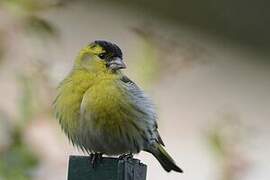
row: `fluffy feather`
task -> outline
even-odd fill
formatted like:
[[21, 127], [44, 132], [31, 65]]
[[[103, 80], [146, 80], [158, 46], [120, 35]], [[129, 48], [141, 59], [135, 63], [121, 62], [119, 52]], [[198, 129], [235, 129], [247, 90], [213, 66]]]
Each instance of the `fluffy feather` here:
[[[174, 170], [179, 172], [183, 172], [174, 162], [162, 146], [164, 144], [157, 130], [158, 126], [156, 121], [157, 117], [154, 106], [152, 102], [137, 85], [124, 75], [120, 70], [114, 71], [110, 70], [105, 60], [98, 59], [98, 54], [103, 53], [105, 50], [97, 44], [86, 47], [82, 50], [75, 62], [74, 68], [68, 76], [60, 84], [58, 90], [58, 94], [54, 102], [54, 108], [57, 119], [58, 118], [62, 128], [72, 142], [72, 143], [89, 153], [103, 153], [109, 155], [119, 155], [127, 153], [137, 153], [143, 150], [150, 152], [157, 158], [166, 171]], [[105, 48], [112, 49], [119, 54], [120, 53], [115, 44], [106, 43], [106, 46], [114, 46]]]

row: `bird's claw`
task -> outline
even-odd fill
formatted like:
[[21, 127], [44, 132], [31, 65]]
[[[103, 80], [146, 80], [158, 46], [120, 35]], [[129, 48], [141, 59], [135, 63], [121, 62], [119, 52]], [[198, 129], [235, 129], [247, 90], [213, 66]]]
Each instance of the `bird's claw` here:
[[131, 153], [127, 153], [129, 154], [124, 154], [119, 156], [119, 159], [127, 161], [128, 160], [133, 158], [133, 154]]

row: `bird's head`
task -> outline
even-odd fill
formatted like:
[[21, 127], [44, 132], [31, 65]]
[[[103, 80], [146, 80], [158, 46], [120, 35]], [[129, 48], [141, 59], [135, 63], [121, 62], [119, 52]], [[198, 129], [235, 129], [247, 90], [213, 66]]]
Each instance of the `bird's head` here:
[[95, 71], [101, 70], [106, 71], [108, 70], [112, 72], [116, 72], [117, 70], [126, 68], [126, 66], [124, 62], [123, 62], [121, 49], [115, 44], [105, 41], [98, 40], [91, 43], [80, 51], [79, 57], [76, 59], [75, 63], [75, 67], [86, 68], [84, 69]]

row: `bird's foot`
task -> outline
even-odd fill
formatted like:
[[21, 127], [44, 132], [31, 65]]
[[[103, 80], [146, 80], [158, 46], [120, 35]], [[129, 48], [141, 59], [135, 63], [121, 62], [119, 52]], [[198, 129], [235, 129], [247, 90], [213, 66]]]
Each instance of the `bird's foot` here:
[[92, 167], [93, 168], [95, 168], [98, 162], [102, 162], [102, 155], [104, 154], [100, 153], [92, 153], [89, 155]]
[[131, 153], [127, 153], [129, 154], [124, 154], [119, 156], [119, 159], [124, 160], [125, 160], [125, 161], [133, 158], [133, 154]]

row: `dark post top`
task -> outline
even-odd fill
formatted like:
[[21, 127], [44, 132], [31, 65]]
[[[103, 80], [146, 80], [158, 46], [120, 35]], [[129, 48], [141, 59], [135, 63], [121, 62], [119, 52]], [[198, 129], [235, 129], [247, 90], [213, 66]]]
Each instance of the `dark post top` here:
[[131, 158], [127, 159], [123, 159], [107, 157], [103, 157], [101, 161], [98, 161], [93, 169], [90, 159], [90, 157], [86, 156], [70, 156], [69, 161], [68, 176], [68, 180], [146, 180], [146, 175], [147, 165], [143, 164], [137, 159]]

